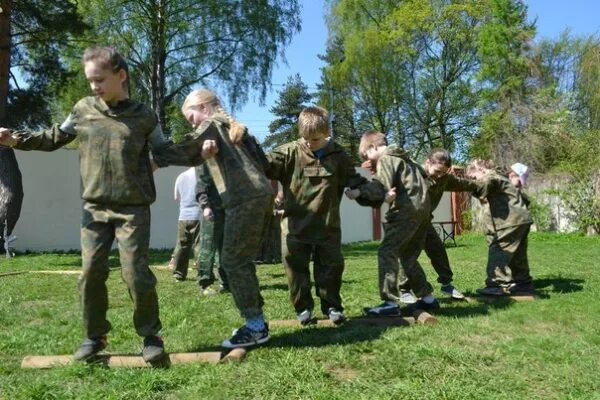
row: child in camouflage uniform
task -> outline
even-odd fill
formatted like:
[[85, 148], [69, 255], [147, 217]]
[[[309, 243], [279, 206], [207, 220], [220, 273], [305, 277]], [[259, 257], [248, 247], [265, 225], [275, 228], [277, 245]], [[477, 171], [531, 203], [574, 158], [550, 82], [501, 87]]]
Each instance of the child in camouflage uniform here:
[[87, 48], [83, 56], [85, 75], [95, 95], [79, 101], [63, 124], [36, 134], [25, 132], [13, 132], [0, 127], [0, 144], [23, 150], [53, 151], [78, 138], [79, 145], [83, 206], [83, 218], [81, 230], [82, 270], [79, 285], [86, 338], [73, 357], [78, 360], [88, 360], [106, 346], [106, 335], [112, 327], [106, 318], [108, 299], [106, 283], [109, 271], [108, 258], [114, 238], [118, 243], [123, 276], [134, 304], [133, 322], [137, 333], [144, 338], [143, 359], [149, 362], [159, 360], [165, 355], [163, 342], [158, 334], [161, 328], [155, 278], [148, 266], [148, 256], [150, 229], [150, 206], [156, 196], [149, 150], [152, 149], [156, 165], [163, 166], [170, 164], [189, 166], [199, 164], [215, 150], [209, 145], [203, 151], [197, 142], [191, 141], [175, 145], [164, 138], [155, 113], [143, 104], [130, 99], [128, 95], [128, 69], [124, 60], [112, 47]]
[[260, 248], [263, 237], [264, 222], [272, 209], [272, 191], [270, 183], [264, 173], [266, 166], [266, 158], [254, 137], [248, 134], [246, 127], [233, 120], [225, 111], [216, 95], [207, 89], [193, 91], [188, 95], [182, 107], [182, 111], [189, 122], [196, 128], [193, 137], [213, 140], [218, 150], [216, 157], [207, 161], [208, 169], [220, 196], [225, 213], [223, 243], [221, 255], [221, 266], [224, 270], [235, 302], [246, 324], [236, 331], [231, 338], [223, 342], [222, 346], [227, 348], [246, 347], [263, 343], [269, 340], [269, 331], [263, 315], [263, 299], [260, 293], [254, 260], [258, 248]]
[[486, 224], [486, 235], [489, 248], [488, 254], [486, 287], [476, 290], [480, 295], [530, 294], [534, 292], [527, 256], [527, 240], [532, 220], [531, 216], [527, 208], [526, 201], [519, 188], [514, 186], [507, 177], [496, 172], [492, 161], [480, 160], [474, 160], [467, 166], [466, 171], [467, 176], [481, 181], [483, 186], [482, 192], [478, 197], [484, 200], [484, 220]]
[[284, 211], [281, 222], [282, 258], [286, 270], [291, 301], [301, 324], [309, 324], [313, 319], [314, 302], [311, 293], [309, 263], [314, 257], [314, 276], [316, 292], [320, 299], [321, 311], [335, 323], [341, 323], [345, 320], [340, 292], [344, 267], [344, 260], [341, 249], [340, 204], [345, 187], [357, 187], [368, 182], [357, 173], [349, 155], [329, 137], [329, 120], [327, 111], [319, 107], [307, 107], [300, 113], [298, 123], [300, 139], [279, 147], [267, 155], [270, 165], [266, 175], [281, 182], [284, 193]]
[[229, 287], [228, 282], [220, 261], [222, 249], [225, 218], [225, 214], [219, 194], [210, 174], [207, 164], [203, 164], [197, 168], [196, 196], [203, 215], [200, 237], [198, 242], [197, 277], [197, 281], [200, 288], [201, 295], [206, 296], [212, 295], [217, 293], [211, 286], [215, 280], [213, 269], [214, 264], [218, 265], [218, 272], [220, 283], [218, 293], [229, 292]]

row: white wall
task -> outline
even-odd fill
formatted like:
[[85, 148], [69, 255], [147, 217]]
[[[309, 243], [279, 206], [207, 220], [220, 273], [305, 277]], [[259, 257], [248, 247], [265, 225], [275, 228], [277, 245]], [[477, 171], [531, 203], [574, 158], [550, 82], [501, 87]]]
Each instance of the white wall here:
[[[13, 232], [18, 238], [14, 245], [17, 250], [22, 251], [26, 250], [39, 251], [80, 249], [80, 241], [81, 205], [78, 151], [61, 149], [50, 153], [35, 151], [15, 151], [23, 177], [24, 197], [21, 216]], [[184, 171], [187, 167], [170, 167], [155, 171], [155, 181], [157, 192], [157, 201], [152, 205], [151, 248], [173, 248], [175, 240], [178, 214], [178, 205], [173, 198], [173, 185], [178, 174]], [[343, 243], [372, 239], [373, 226], [371, 208], [362, 207], [344, 197], [341, 207]], [[358, 168], [362, 175], [368, 176], [368, 171]]]

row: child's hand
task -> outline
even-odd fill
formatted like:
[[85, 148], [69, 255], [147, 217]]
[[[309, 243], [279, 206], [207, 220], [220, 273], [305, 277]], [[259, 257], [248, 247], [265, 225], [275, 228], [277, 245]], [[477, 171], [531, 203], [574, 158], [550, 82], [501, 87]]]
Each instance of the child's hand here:
[[395, 200], [397, 195], [396, 192], [396, 188], [394, 187], [390, 189], [385, 195], [384, 201], [389, 204], [393, 203]]
[[358, 189], [353, 189], [347, 188], [345, 191], [346, 196], [351, 200], [354, 200], [360, 196], [360, 190]]
[[217, 144], [215, 140], [205, 140], [202, 144], [202, 158], [206, 160], [207, 159], [211, 158], [218, 153], [218, 149]]
[[368, 169], [371, 173], [372, 175], [376, 174], [376, 163], [371, 160], [365, 160], [361, 165], [361, 167]]
[[17, 140], [12, 136], [12, 132], [10, 129], [4, 128], [0, 128], [0, 145], [9, 146], [7, 147], [12, 147], [17, 144]]
[[203, 211], [203, 216], [205, 220], [212, 221], [214, 218], [214, 214], [212, 209], [208, 207], [205, 207]]

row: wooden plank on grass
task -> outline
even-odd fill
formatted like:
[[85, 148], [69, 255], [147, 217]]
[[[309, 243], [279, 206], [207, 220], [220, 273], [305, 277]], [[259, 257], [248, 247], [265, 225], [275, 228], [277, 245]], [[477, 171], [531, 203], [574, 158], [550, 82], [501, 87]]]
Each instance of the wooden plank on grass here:
[[[205, 362], [214, 364], [225, 361], [240, 361], [244, 359], [246, 353], [246, 349], [236, 349], [225, 355], [220, 352], [173, 353], [169, 354], [162, 364], [185, 364], [199, 362]], [[76, 362], [71, 355], [62, 355], [40, 356], [31, 355], [23, 358], [20, 368], [39, 368], [44, 369], [68, 365]], [[93, 361], [111, 367], [128, 367], [132, 368], [147, 367], [152, 367], [153, 365], [144, 361], [142, 356], [101, 354], [97, 356]]]
[[10, 276], [17, 275], [25, 274], [29, 272], [30, 271], [12, 271], [14, 272], [10, 272], [0, 273], [0, 277]]
[[467, 301], [471, 302], [473, 301], [490, 302], [511, 300], [519, 302], [523, 302], [534, 301], [540, 298], [536, 295], [479, 295], [471, 297], [467, 297]]
[[50, 274], [75, 275], [79, 275], [81, 274], [81, 270], [33, 270], [28, 272], [35, 274]]

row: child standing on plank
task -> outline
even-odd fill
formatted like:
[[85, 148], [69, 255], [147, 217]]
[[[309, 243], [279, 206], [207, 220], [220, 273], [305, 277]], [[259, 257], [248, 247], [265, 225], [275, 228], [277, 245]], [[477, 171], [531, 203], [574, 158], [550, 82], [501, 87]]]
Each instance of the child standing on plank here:
[[320, 299], [321, 312], [337, 325], [345, 321], [340, 293], [344, 261], [341, 249], [340, 204], [344, 189], [348, 186], [354, 188], [369, 182], [357, 173], [349, 155], [329, 137], [329, 115], [325, 109], [318, 107], [307, 107], [300, 113], [298, 121], [300, 139], [281, 146], [268, 154], [270, 166], [267, 172], [269, 178], [280, 181], [283, 187], [284, 209], [281, 225], [282, 249], [282, 258], [287, 275], [291, 301], [301, 324], [309, 324], [313, 319], [314, 302], [311, 293], [309, 262], [314, 258], [314, 276], [316, 291]]
[[530, 273], [527, 255], [527, 240], [531, 225], [533, 221], [527, 208], [526, 201], [519, 188], [512, 185], [508, 178], [495, 172], [493, 163], [488, 160], [474, 160], [467, 166], [466, 171], [467, 176], [481, 181], [483, 185], [483, 190], [479, 197], [484, 200], [484, 219], [486, 226], [486, 235], [489, 248], [488, 253], [486, 287], [477, 290], [478, 294], [489, 295], [526, 294], [533, 294], [534, 290]]
[[155, 113], [143, 104], [128, 98], [128, 67], [123, 58], [111, 47], [86, 48], [83, 57], [84, 72], [95, 96], [83, 98], [76, 104], [66, 121], [40, 133], [14, 132], [0, 127], [0, 144], [23, 150], [53, 151], [78, 138], [79, 145], [83, 206], [83, 215], [81, 231], [82, 269], [79, 285], [86, 338], [74, 355], [75, 360], [88, 360], [107, 345], [106, 336], [112, 325], [107, 321], [108, 297], [106, 283], [109, 271], [108, 258], [112, 243], [117, 239], [123, 276], [134, 304], [133, 322], [137, 333], [144, 337], [143, 358], [148, 362], [157, 361], [165, 355], [163, 341], [158, 335], [161, 328], [155, 278], [148, 266], [148, 254], [150, 230], [150, 205], [156, 198], [149, 148], [153, 151], [154, 161], [158, 166], [199, 164], [214, 151], [214, 143], [206, 142], [202, 150], [198, 142], [189, 141], [176, 145], [164, 139]]
[[182, 107], [182, 111], [186, 118], [195, 128], [193, 137], [214, 140], [219, 153], [206, 163], [220, 196], [225, 213], [224, 231], [221, 258], [221, 265], [225, 272], [233, 298], [246, 324], [236, 331], [231, 338], [224, 341], [221, 346], [228, 348], [247, 347], [266, 342], [270, 339], [268, 327], [263, 317], [263, 299], [260, 293], [256, 270], [253, 260], [262, 243], [264, 223], [272, 209], [272, 190], [269, 180], [265, 177], [266, 158], [254, 137], [248, 134], [246, 127], [233, 120], [225, 111], [216, 95], [207, 89], [192, 91], [187, 97]]
[[179, 213], [176, 246], [173, 255], [174, 263], [173, 276], [176, 281], [185, 281], [188, 272], [190, 255], [195, 252], [199, 235], [200, 227], [200, 209], [196, 200], [195, 192], [196, 184], [196, 176], [195, 167], [191, 167], [177, 177], [174, 188], [174, 199], [179, 202]]

